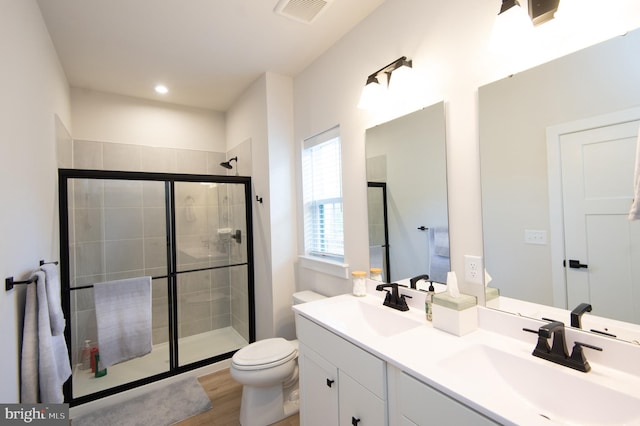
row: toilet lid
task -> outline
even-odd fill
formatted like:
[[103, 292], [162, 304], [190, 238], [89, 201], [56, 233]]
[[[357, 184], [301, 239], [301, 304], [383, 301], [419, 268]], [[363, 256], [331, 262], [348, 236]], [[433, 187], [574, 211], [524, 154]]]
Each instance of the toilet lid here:
[[258, 341], [250, 344], [241, 349], [232, 356], [232, 361], [236, 366], [243, 367], [266, 367], [280, 364], [288, 361], [294, 358], [297, 354], [295, 347], [288, 341], [282, 338], [271, 338]]

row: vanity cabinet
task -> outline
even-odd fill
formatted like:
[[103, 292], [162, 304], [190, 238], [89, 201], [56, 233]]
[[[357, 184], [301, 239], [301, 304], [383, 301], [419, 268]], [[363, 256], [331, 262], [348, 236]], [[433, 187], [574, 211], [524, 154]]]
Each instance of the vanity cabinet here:
[[397, 424], [405, 426], [416, 425], [468, 425], [481, 426], [498, 424], [486, 417], [406, 373], [394, 367], [389, 367], [389, 386], [395, 388], [396, 393], [390, 408], [390, 418], [397, 421], [390, 420], [390, 424]]
[[296, 314], [296, 328], [299, 341], [300, 395], [301, 404], [300, 411], [301, 425], [306, 426], [316, 425], [323, 426], [331, 425], [382, 426], [387, 425], [386, 382], [386, 363], [380, 359], [307, 319]]

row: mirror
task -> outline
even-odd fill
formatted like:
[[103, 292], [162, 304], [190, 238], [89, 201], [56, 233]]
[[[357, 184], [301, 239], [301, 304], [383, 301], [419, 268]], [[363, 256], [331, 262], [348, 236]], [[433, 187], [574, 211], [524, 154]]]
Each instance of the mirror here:
[[[479, 122], [485, 267], [493, 279], [490, 286], [499, 288], [501, 293], [517, 305], [512, 309], [523, 315], [550, 317], [564, 315], [560, 320], [569, 323], [568, 311], [574, 309], [579, 302], [591, 303], [593, 310], [582, 317], [586, 319], [598, 318], [599, 324], [581, 328], [623, 335], [623, 331], [612, 332], [612, 326], [640, 330], [631, 323], [640, 324], [640, 259], [637, 245], [640, 238], [640, 221], [629, 222], [626, 214], [631, 206], [636, 138], [640, 124], [640, 62], [636, 59], [640, 47], [640, 32], [638, 30], [479, 88]], [[588, 211], [597, 201], [608, 211]], [[562, 266], [565, 259], [574, 267]], [[629, 340], [640, 340], [639, 333]]]
[[366, 130], [366, 162], [368, 186], [368, 205], [370, 256], [370, 266], [383, 269], [383, 281], [394, 282], [427, 273], [434, 281], [446, 283], [446, 274], [449, 270], [447, 189], [446, 184], [446, 156], [444, 102], [433, 105]]

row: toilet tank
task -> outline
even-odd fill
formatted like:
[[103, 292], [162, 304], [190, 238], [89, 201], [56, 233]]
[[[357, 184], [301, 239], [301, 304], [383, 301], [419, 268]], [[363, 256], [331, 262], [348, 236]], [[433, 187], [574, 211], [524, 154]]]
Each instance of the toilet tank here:
[[303, 291], [294, 293], [292, 299], [292, 304], [295, 305], [309, 302], [326, 298], [327, 297], [312, 291], [306, 290], [308, 291]]

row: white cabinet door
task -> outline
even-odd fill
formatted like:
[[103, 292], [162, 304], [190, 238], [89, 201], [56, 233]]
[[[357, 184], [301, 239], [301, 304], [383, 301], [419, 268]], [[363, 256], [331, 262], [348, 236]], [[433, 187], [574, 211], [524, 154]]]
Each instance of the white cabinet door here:
[[306, 426], [329, 426], [338, 424], [338, 377], [337, 368], [309, 348], [301, 344], [299, 356], [300, 377], [301, 425]]
[[387, 424], [386, 419], [385, 402], [357, 382], [343, 371], [339, 371], [339, 396], [340, 426], [384, 426]]

